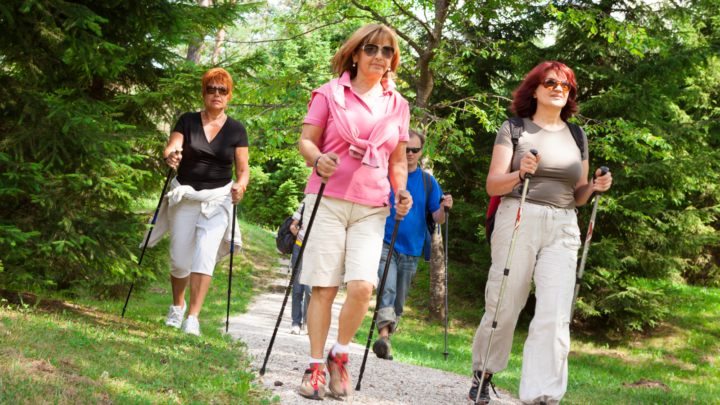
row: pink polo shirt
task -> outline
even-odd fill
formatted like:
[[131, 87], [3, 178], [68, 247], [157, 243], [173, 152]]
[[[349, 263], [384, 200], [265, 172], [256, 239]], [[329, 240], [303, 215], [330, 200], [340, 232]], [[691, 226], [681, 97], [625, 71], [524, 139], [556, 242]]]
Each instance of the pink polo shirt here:
[[[404, 104], [397, 134], [378, 147], [380, 168], [374, 169], [363, 166], [360, 160], [349, 155], [349, 145], [338, 132], [326, 97], [318, 93], [314, 93], [310, 102], [308, 113], [303, 123], [325, 128], [319, 146], [322, 153], [336, 152], [341, 162], [337, 170], [330, 178], [323, 195], [371, 206], [389, 205], [390, 185], [388, 179], [388, 160], [399, 142], [407, 142], [410, 115], [407, 101], [398, 94], [396, 100]], [[348, 74], [344, 74], [338, 83], [344, 87], [347, 115], [359, 129], [359, 139], [367, 140], [378, 121], [392, 109], [390, 96], [395, 86], [390, 80], [382, 95], [371, 110], [352, 88]], [[320, 188], [321, 179], [314, 168], [305, 188], [305, 194], [317, 194]], [[326, 83], [321, 88], [330, 85]]]

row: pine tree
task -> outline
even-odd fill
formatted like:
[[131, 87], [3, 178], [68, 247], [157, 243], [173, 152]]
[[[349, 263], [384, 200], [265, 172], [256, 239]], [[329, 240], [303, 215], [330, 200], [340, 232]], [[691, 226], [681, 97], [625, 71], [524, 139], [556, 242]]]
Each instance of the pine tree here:
[[158, 129], [158, 124], [168, 123], [176, 111], [198, 103], [200, 67], [186, 61], [177, 51], [193, 42], [198, 33], [207, 33], [234, 22], [239, 16], [238, 8], [226, 3], [203, 9], [193, 1], [158, 0], [88, 1], [39, 0], [35, 1], [10, 0], [0, 3], [0, 181], [0, 252], [5, 268], [0, 275], [0, 285], [11, 288], [36, 289], [40, 287], [66, 288], [78, 282], [100, 285], [115, 285], [129, 279], [133, 273], [150, 273], [161, 264], [159, 252], [151, 254], [140, 270], [135, 263], [146, 216], [134, 213], [138, 200], [146, 197], [156, 201], [166, 170], [160, 157], [168, 134]]

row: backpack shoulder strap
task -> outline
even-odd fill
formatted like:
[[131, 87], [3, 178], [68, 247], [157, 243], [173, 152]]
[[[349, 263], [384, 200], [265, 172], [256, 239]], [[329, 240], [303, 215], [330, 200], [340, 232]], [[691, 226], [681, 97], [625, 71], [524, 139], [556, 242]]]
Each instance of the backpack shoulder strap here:
[[513, 146], [513, 152], [518, 144], [520, 138], [524, 129], [524, 123], [522, 117], [512, 117], [507, 120], [510, 124], [511, 138]]
[[432, 189], [432, 182], [429, 178], [429, 176], [431, 176], [424, 171], [422, 172], [423, 178], [423, 184], [425, 192], [426, 198], [425, 206], [427, 211], [429, 197], [430, 193]]
[[576, 143], [581, 152], [581, 156], [584, 154], [585, 148], [583, 136], [583, 132], [580, 126], [576, 124], [570, 123], [568, 122], [567, 124]]

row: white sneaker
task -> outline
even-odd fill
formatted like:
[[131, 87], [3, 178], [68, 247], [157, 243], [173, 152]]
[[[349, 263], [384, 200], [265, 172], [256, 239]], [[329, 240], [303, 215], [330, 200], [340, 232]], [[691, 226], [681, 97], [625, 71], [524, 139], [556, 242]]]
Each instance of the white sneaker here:
[[300, 326], [294, 325], [293, 324], [290, 334], [295, 335], [300, 335], [301, 331], [301, 330]]
[[303, 326], [301, 330], [300, 335], [308, 335], [307, 325], [303, 325]]
[[200, 336], [200, 332], [199, 323], [198, 319], [195, 316], [189, 315], [187, 319], [182, 323], [182, 331], [187, 334], [191, 334], [196, 336]]
[[165, 324], [172, 327], [181, 328], [182, 320], [187, 309], [185, 300], [182, 307], [176, 306], [170, 306], [169, 313]]

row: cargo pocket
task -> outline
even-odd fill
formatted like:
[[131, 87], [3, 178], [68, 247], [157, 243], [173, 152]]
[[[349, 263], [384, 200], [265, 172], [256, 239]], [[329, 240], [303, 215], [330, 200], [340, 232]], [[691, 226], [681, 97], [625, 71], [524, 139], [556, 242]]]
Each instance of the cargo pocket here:
[[576, 225], [567, 225], [562, 227], [563, 232], [562, 237], [562, 245], [570, 249], [577, 251], [581, 247], [580, 231]]

